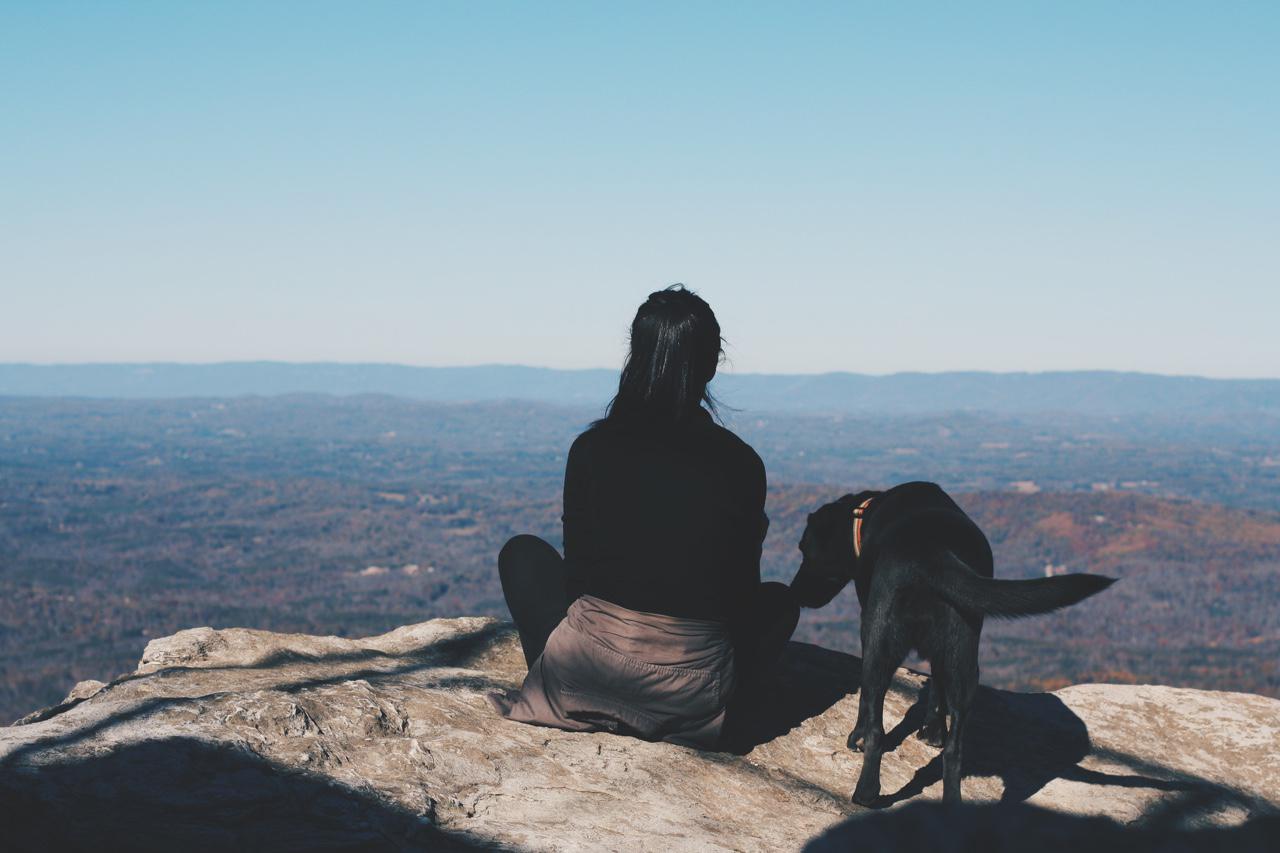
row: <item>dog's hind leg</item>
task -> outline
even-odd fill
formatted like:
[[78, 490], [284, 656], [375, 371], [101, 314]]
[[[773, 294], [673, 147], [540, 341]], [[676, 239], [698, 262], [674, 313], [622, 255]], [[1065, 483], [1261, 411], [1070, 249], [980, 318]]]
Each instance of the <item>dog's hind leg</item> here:
[[961, 788], [962, 768], [962, 744], [968, 716], [977, 687], [978, 678], [977, 657], [977, 636], [971, 639], [972, 648], [965, 653], [953, 646], [946, 658], [945, 665], [946, 675], [943, 686], [947, 710], [950, 720], [943, 747], [944, 772], [943, 777], [943, 802], [958, 803], [962, 800]]

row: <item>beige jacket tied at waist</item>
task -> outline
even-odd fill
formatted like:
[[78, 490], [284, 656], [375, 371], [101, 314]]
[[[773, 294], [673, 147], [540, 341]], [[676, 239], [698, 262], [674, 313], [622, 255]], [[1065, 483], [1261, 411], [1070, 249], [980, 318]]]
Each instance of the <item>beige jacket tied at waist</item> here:
[[716, 621], [682, 618], [634, 611], [591, 596], [581, 596], [570, 606], [566, 618], [554, 629], [541, 656], [534, 662], [519, 692], [507, 700], [494, 697], [494, 704], [510, 720], [576, 731], [607, 731], [704, 748], [715, 747], [725, 718], [725, 708], [735, 684], [733, 650], [725, 624]]

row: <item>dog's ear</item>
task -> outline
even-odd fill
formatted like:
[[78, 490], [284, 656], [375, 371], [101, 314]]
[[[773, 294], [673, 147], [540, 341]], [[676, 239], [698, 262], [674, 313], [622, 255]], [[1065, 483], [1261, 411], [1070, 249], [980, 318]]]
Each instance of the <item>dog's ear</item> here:
[[852, 509], [868, 499], [878, 496], [884, 492], [868, 489], [856, 493], [843, 495], [837, 502], [842, 508], [847, 508]]

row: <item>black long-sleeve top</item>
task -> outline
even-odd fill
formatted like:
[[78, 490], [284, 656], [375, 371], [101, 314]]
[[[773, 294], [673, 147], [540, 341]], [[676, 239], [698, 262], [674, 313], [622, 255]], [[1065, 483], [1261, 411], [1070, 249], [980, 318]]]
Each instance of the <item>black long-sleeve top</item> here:
[[760, 580], [760, 549], [769, 523], [764, 511], [766, 484], [763, 462], [753, 449], [730, 431], [714, 422], [704, 409], [689, 422], [678, 427], [602, 424], [581, 434], [570, 448], [565, 471], [563, 529], [565, 557], [571, 585], [578, 590], [634, 610], [684, 617], [737, 621]]

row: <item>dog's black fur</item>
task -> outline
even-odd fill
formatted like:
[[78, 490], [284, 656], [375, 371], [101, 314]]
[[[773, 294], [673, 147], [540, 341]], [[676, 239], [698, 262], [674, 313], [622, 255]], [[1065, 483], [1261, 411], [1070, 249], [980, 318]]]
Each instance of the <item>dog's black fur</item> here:
[[[802, 607], [825, 606], [852, 579], [862, 608], [861, 637], [863, 660], [858, 719], [848, 739], [849, 748], [865, 752], [862, 769], [852, 800], [863, 805], [874, 805], [880, 794], [880, 766], [883, 750], [883, 702], [894, 672], [913, 648], [932, 665], [926, 714], [918, 736], [931, 745], [944, 747], [944, 801], [958, 802], [961, 797], [961, 745], [967, 714], [978, 685], [978, 647], [984, 616], [1012, 618], [1049, 612], [1078, 602], [1108, 587], [1114, 579], [1086, 573], [1017, 581], [994, 580], [992, 552], [984, 534], [938, 485], [915, 481], [882, 492], [868, 491], [844, 496], [811, 514], [799, 545], [804, 559], [791, 587]], [[872, 497], [863, 522], [861, 557], [855, 557], [853, 541], [853, 509]]]

